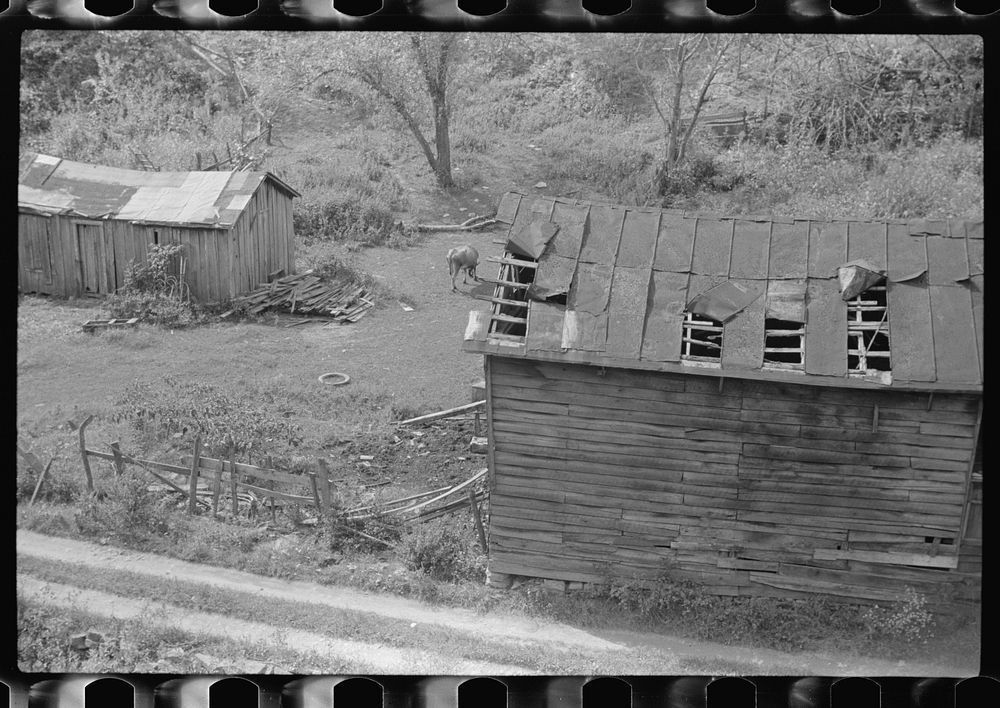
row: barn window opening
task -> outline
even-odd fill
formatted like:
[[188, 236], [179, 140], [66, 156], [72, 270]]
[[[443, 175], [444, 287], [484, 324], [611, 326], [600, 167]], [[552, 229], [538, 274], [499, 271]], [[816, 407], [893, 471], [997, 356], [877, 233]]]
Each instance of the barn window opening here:
[[153, 232], [153, 242], [155, 245], [159, 245], [160, 241], [159, 240], [159, 233], [156, 229]]
[[804, 346], [805, 324], [798, 322], [776, 319], [765, 319], [764, 363], [769, 368], [796, 369], [802, 369], [804, 364]]
[[523, 342], [526, 332], [528, 297], [528, 289], [534, 280], [537, 262], [507, 249], [498, 260], [500, 268], [497, 280], [493, 282], [495, 286], [493, 296], [488, 299], [492, 302], [491, 319], [488, 334], [490, 338], [519, 342]]
[[863, 374], [870, 371], [891, 371], [890, 342], [886, 284], [884, 276], [877, 283], [847, 302], [848, 369], [853, 374]]
[[687, 311], [683, 324], [682, 349], [682, 360], [718, 364], [721, 359], [723, 327], [720, 322], [701, 315], [697, 315]]

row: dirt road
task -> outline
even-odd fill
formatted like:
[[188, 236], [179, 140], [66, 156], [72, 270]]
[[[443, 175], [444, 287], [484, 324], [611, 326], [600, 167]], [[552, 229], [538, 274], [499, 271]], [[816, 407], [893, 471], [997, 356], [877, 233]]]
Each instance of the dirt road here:
[[154, 625], [257, 643], [273, 643], [279, 635], [288, 646], [348, 658], [363, 666], [393, 673], [506, 675], [544, 671], [547, 654], [557, 653], [581, 656], [581, 670], [591, 667], [596, 674], [605, 659], [619, 667], [634, 660], [634, 670], [619, 673], [703, 673], [706, 664], [716, 673], [756, 674], [974, 676], [977, 667], [920, 664], [821, 654], [790, 654], [666, 636], [620, 631], [589, 632], [568, 625], [515, 615], [487, 616], [455, 608], [441, 608], [408, 599], [298, 581], [285, 581], [227, 569], [199, 565], [160, 556], [18, 530], [17, 557], [75, 564], [97, 572], [124, 572], [166, 580], [176, 580], [301, 606], [303, 610], [321, 607], [410, 622], [418, 633], [422, 627], [444, 628], [463, 638], [522, 650], [508, 655], [525, 657], [525, 647], [538, 656], [538, 665], [500, 660], [507, 652], [497, 651], [497, 661], [478, 660], [456, 654], [441, 646], [397, 647], [345, 639], [321, 631], [311, 632], [282, 627], [279, 619], [262, 616], [250, 621], [208, 612], [199, 612], [160, 601], [130, 599], [87, 588], [87, 578], [69, 574], [59, 582], [44, 581], [23, 573], [18, 576], [19, 589], [28, 596], [56, 606], [81, 606], [95, 614], [123, 619], [138, 618]]

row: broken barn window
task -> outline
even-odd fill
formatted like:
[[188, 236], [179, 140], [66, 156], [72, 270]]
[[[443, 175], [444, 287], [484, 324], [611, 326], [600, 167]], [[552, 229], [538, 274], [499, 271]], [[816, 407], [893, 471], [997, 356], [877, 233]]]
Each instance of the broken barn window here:
[[508, 248], [499, 260], [500, 268], [493, 295], [488, 337], [522, 344], [526, 333], [528, 288], [534, 280], [537, 262], [525, 258], [519, 253], [514, 253]]
[[853, 298], [847, 301], [848, 313], [847, 331], [848, 335], [848, 369], [851, 374], [860, 375], [872, 371], [891, 371], [889, 328], [886, 288], [886, 281], [883, 276], [873, 285]]
[[687, 311], [683, 322], [682, 355], [682, 360], [694, 362], [712, 363], [718, 365], [721, 359], [723, 328], [722, 324], [716, 320]]
[[767, 318], [765, 323], [764, 364], [768, 368], [802, 370], [804, 363], [804, 343], [805, 327], [804, 323], [786, 320]]

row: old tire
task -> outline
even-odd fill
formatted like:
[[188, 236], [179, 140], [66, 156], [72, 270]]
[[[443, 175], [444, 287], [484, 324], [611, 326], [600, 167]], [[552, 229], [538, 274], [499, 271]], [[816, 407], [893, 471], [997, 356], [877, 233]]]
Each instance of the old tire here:
[[319, 376], [318, 381], [323, 384], [328, 385], [342, 385], [346, 384], [350, 381], [350, 377], [346, 374], [337, 372], [330, 372]]

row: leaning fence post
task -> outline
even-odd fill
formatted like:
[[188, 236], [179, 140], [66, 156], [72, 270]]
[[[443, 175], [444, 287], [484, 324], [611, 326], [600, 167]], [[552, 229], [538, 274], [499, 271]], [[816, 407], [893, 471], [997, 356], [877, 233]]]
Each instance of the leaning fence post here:
[[114, 464], [116, 476], [121, 476], [124, 472], [124, 462], [123, 460], [119, 442], [116, 441], [109, 444], [114, 458]]
[[215, 475], [213, 495], [213, 515], [217, 516], [221, 494], [222, 486], [222, 475], [225, 464], [224, 460], [220, 460], [218, 466], [215, 471]]
[[317, 480], [315, 473], [310, 473], [310, 478], [314, 502], [316, 507], [317, 515], [321, 517], [323, 516], [322, 504], [320, 498]]
[[201, 451], [201, 435], [197, 434], [195, 439], [194, 446], [194, 451], [189, 482], [188, 514], [196, 514], [197, 494], [197, 483], [199, 471]]
[[484, 554], [488, 554], [488, 547], [485, 534], [480, 512], [473, 489], [470, 487], [468, 490], [469, 499], [477, 529], [480, 543]]
[[232, 508], [232, 513], [234, 518], [238, 516], [238, 500], [237, 477], [237, 468], [235, 448], [234, 445], [230, 444], [228, 454], [230, 462], [230, 485]]
[[40, 474], [30, 499], [28, 505], [29, 506], [33, 505], [48, 472], [56, 456], [53, 456], [46, 465]]
[[323, 501], [326, 514], [328, 518], [332, 518], [332, 489], [329, 475], [328, 464], [325, 459], [321, 458], [317, 461], [321, 469], [322, 477]]
[[94, 489], [93, 478], [87, 454], [85, 436], [85, 429], [92, 420], [94, 416], [90, 415], [82, 422], [79, 428], [79, 445], [84, 469], [87, 481], [88, 491], [93, 493]]

